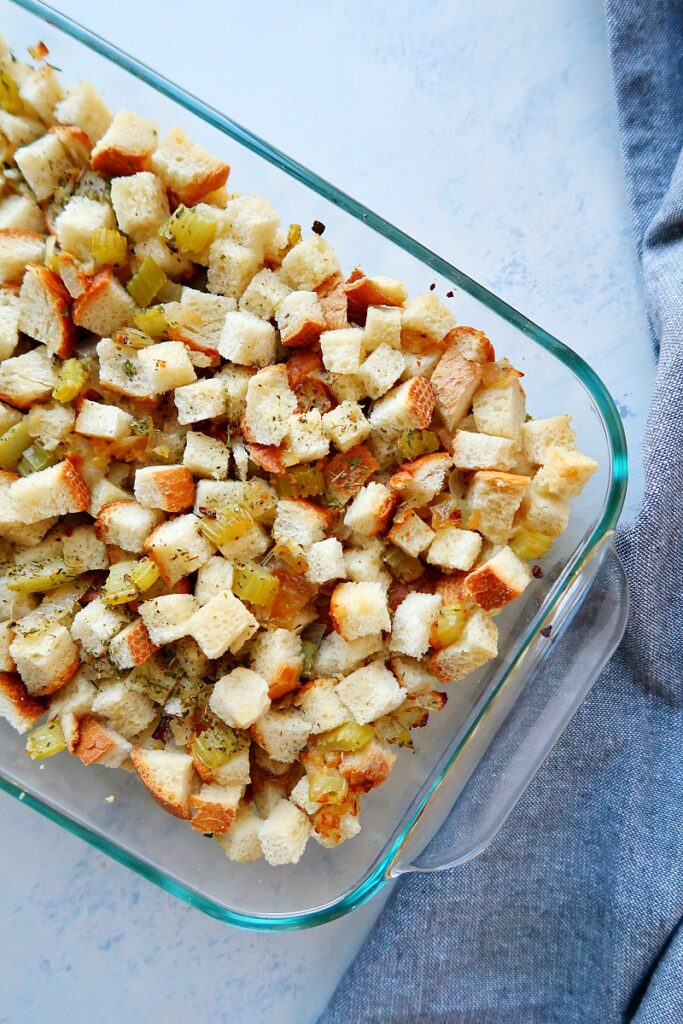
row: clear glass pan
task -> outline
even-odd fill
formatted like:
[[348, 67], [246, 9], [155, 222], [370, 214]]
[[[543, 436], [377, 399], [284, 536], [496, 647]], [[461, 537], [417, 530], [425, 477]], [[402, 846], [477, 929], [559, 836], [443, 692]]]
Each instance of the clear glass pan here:
[[[356, 266], [404, 280], [411, 293], [424, 292], [433, 281], [440, 296], [454, 289], [453, 306], [459, 321], [487, 331], [498, 352], [524, 371], [529, 407], [535, 417], [571, 412], [580, 448], [598, 460], [601, 468], [574, 507], [570, 527], [544, 562], [545, 577], [527, 589], [525, 597], [498, 617], [502, 655], [484, 670], [449, 688], [449, 704], [417, 738], [418, 752], [401, 756], [388, 783], [366, 799], [360, 836], [330, 852], [311, 843], [299, 865], [274, 870], [263, 863], [231, 865], [215, 842], [205, 842], [153, 804], [132, 775], [100, 768], [86, 770], [65, 756], [42, 764], [24, 756], [24, 741], [0, 722], [0, 787], [193, 906], [234, 925], [258, 929], [283, 929], [317, 925], [349, 911], [372, 896], [388, 879], [408, 870], [436, 870], [474, 857], [496, 833], [572, 717], [623, 633], [628, 603], [626, 584], [610, 540], [626, 490], [627, 456], [623, 430], [615, 405], [599, 378], [578, 355], [466, 275], [328, 183], [215, 110], [57, 12], [34, 0], [0, 0], [2, 30], [18, 55], [41, 38], [67, 81], [91, 80], [114, 108], [126, 106], [154, 119], [164, 129], [176, 123], [232, 164], [231, 187], [268, 196], [286, 223], [322, 220], [346, 270]], [[538, 632], [551, 620], [554, 632], [549, 640]]]

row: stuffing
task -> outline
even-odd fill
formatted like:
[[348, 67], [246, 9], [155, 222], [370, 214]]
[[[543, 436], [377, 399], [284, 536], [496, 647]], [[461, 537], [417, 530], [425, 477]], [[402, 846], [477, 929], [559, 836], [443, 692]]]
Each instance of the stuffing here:
[[131, 669], [141, 664], [153, 655], [158, 648], [152, 643], [145, 625], [142, 619], [136, 619], [113, 638], [109, 645], [109, 657], [113, 664], [120, 670]]
[[98, 229], [115, 227], [115, 221], [113, 211], [107, 203], [76, 195], [68, 201], [56, 219], [54, 229], [61, 249], [71, 254], [82, 262], [86, 262], [92, 259], [92, 236]]
[[266, 683], [270, 699], [277, 700], [297, 687], [304, 664], [302, 641], [298, 634], [290, 630], [281, 628], [260, 633], [252, 645], [251, 654], [251, 667]]
[[495, 543], [505, 543], [511, 531], [513, 520], [531, 481], [528, 477], [495, 471], [479, 471], [474, 474], [466, 497], [469, 514], [467, 525], [470, 529], [476, 530]]
[[120, 681], [108, 684], [100, 689], [92, 701], [91, 710], [94, 715], [105, 719], [107, 724], [129, 741], [135, 738], [157, 718], [158, 714], [151, 700], [143, 694], [127, 686], [125, 682]]
[[307, 842], [313, 831], [313, 827], [305, 813], [290, 801], [282, 798], [258, 830], [258, 838], [266, 861], [272, 865], [295, 864], [300, 860]]
[[144, 623], [152, 643], [158, 646], [173, 642], [189, 634], [189, 621], [199, 607], [198, 601], [190, 594], [177, 593], [164, 595], [142, 602], [139, 606], [138, 611]]
[[113, 502], [105, 505], [100, 509], [94, 526], [96, 537], [108, 545], [115, 545], [125, 551], [140, 553], [144, 551], [145, 542], [150, 533], [164, 518], [160, 510], [145, 507], [135, 501], [128, 500]]
[[3, 109], [0, 109], [0, 132], [4, 137], [3, 142], [6, 148], [10, 147], [14, 148], [24, 146], [40, 137], [45, 132], [45, 126], [38, 120], [29, 117], [11, 114]]
[[216, 835], [225, 834], [231, 829], [237, 813], [238, 806], [243, 794], [243, 787], [238, 785], [225, 786], [213, 784], [203, 784], [198, 794], [190, 796], [190, 805], [194, 813], [191, 820], [191, 826], [194, 830], [207, 834]]
[[229, 591], [224, 591], [210, 599], [194, 613], [187, 623], [187, 632], [194, 638], [204, 654], [213, 659], [220, 657], [228, 650], [232, 653], [237, 653], [258, 629], [258, 622], [239, 599]]
[[303, 347], [315, 344], [326, 329], [326, 321], [317, 294], [312, 291], [291, 291], [279, 302], [275, 316], [282, 344], [288, 347]]
[[279, 364], [258, 371], [249, 381], [247, 387], [243, 426], [247, 440], [264, 445], [279, 445], [288, 433], [290, 417], [294, 414], [297, 406], [297, 400], [288, 383], [286, 368]]
[[190, 277], [192, 273], [192, 262], [187, 258], [174, 251], [163, 241], [155, 233], [149, 237], [135, 243], [134, 248], [135, 264], [142, 264], [146, 258], [150, 257], [171, 281], [179, 281]]
[[0, 674], [0, 717], [6, 720], [21, 735], [34, 726], [45, 713], [46, 705], [42, 698], [32, 695], [21, 680], [17, 676], [2, 670]]
[[259, 839], [259, 830], [263, 821], [251, 810], [248, 804], [240, 804], [234, 820], [228, 832], [219, 836], [218, 840], [227, 857], [233, 862], [244, 863], [263, 858], [263, 854]]
[[329, 451], [330, 442], [324, 430], [321, 413], [318, 409], [314, 408], [307, 412], [297, 413], [290, 417], [288, 429], [285, 439], [288, 463], [292, 464], [315, 461], [324, 457]]
[[192, 759], [189, 755], [167, 749], [145, 749], [141, 747], [133, 747], [130, 756], [133, 766], [141, 781], [154, 799], [164, 810], [178, 818], [191, 819], [190, 800], [196, 780], [193, 769]]
[[333, 848], [346, 840], [357, 835], [361, 829], [358, 810], [340, 813], [334, 805], [323, 805], [315, 816], [313, 837], [319, 845], [325, 848]]
[[387, 668], [382, 660], [378, 659], [356, 670], [339, 682], [336, 687], [336, 691], [343, 704], [348, 707], [357, 723], [363, 725], [387, 714], [399, 707], [406, 697], [405, 691], [401, 688], [392, 672]]
[[480, 364], [464, 358], [455, 345], [451, 345], [444, 353], [430, 377], [430, 381], [434, 393], [436, 409], [447, 428], [451, 431], [455, 430], [472, 405], [473, 397], [481, 381], [482, 369]]
[[233, 564], [223, 557], [216, 555], [198, 569], [194, 597], [199, 605], [205, 605], [209, 599], [220, 593], [231, 589], [233, 580], [234, 571]]
[[407, 297], [407, 292], [403, 283], [395, 279], [380, 275], [373, 277], [367, 277], [357, 268], [350, 276], [345, 285], [345, 290], [350, 307], [357, 316], [369, 306], [389, 306], [400, 307], [405, 304]]
[[389, 540], [408, 554], [416, 558], [427, 549], [435, 537], [435, 533], [412, 508], [406, 508], [398, 511], [394, 518], [392, 526], [387, 535]]
[[362, 487], [346, 510], [343, 521], [345, 526], [356, 534], [365, 537], [373, 537], [385, 530], [389, 520], [398, 500], [397, 495], [383, 484], [372, 481]]
[[310, 800], [308, 776], [304, 775], [294, 787], [291, 792], [289, 799], [300, 809], [310, 816], [314, 815], [323, 804]]
[[270, 541], [268, 535], [260, 524], [255, 523], [248, 531], [234, 540], [224, 541], [220, 546], [221, 553], [229, 560], [243, 564], [252, 560], [257, 559], [270, 547]]
[[344, 400], [334, 409], [324, 414], [322, 418], [323, 429], [338, 449], [344, 452], [359, 444], [368, 437], [371, 427], [360, 406], [356, 401]]
[[391, 306], [370, 306], [367, 310], [364, 332], [363, 343], [365, 350], [370, 353], [380, 348], [388, 348], [400, 350], [401, 344], [401, 309]]
[[275, 331], [271, 324], [250, 313], [242, 311], [234, 311], [226, 314], [217, 347], [221, 355], [232, 362], [248, 366], [266, 367], [270, 370], [277, 368], [268, 365], [274, 360], [276, 337]]
[[342, 702], [336, 692], [336, 679], [330, 676], [315, 679], [302, 686], [297, 692], [295, 699], [296, 706], [301, 710], [310, 726], [312, 734], [317, 734], [334, 729], [351, 720], [351, 715], [348, 709]]
[[130, 414], [116, 407], [84, 399], [80, 407], [74, 428], [75, 432], [86, 436], [110, 440], [119, 440], [129, 435], [134, 419]]
[[405, 368], [405, 358], [401, 352], [383, 343], [361, 364], [359, 371], [359, 375], [363, 382], [365, 392], [370, 398], [378, 399], [388, 391], [401, 376]]
[[422, 657], [430, 647], [430, 633], [441, 604], [441, 596], [422, 593], [412, 593], [407, 595], [394, 612], [391, 637], [389, 646], [391, 651], [417, 658]]
[[240, 310], [250, 313], [266, 321], [273, 320], [282, 302], [292, 291], [287, 284], [283, 281], [278, 273], [265, 267], [253, 276], [244, 290], [239, 301]]
[[29, 693], [33, 696], [43, 696], [51, 694], [65, 685], [78, 669], [80, 662], [79, 650], [74, 642], [68, 629], [62, 625], [54, 624], [44, 631], [33, 632], [27, 635], [16, 634], [9, 646], [9, 653], [15, 663], [17, 672]]
[[149, 162], [152, 170], [163, 180], [167, 188], [179, 201], [188, 205], [194, 204], [226, 183], [230, 169], [229, 165], [208, 153], [205, 149], [192, 140], [178, 127], [174, 127], [167, 134], [151, 157]]
[[88, 82], [79, 82], [66, 89], [64, 97], [55, 107], [54, 114], [57, 121], [64, 125], [76, 125], [86, 132], [93, 143], [97, 143], [106, 131], [112, 120], [111, 114], [98, 91]]
[[26, 271], [21, 285], [20, 302], [19, 329], [35, 340], [44, 343], [50, 356], [58, 355], [65, 359], [70, 355], [74, 345], [75, 335], [74, 323], [70, 314], [70, 296], [59, 276], [45, 267], [29, 266]]
[[291, 288], [301, 290], [314, 290], [334, 274], [341, 269], [336, 255], [330, 245], [321, 237], [314, 234], [312, 237], [300, 242], [289, 251], [282, 261], [282, 275], [285, 281]]
[[455, 324], [455, 318], [451, 311], [432, 293], [427, 293], [415, 297], [408, 302], [402, 312], [401, 335], [402, 342], [407, 348], [420, 351], [426, 347], [442, 342], [445, 337]]
[[[317, 675], [322, 677], [331, 676], [341, 676], [351, 671], [374, 654], [378, 653], [385, 647], [381, 632], [365, 636], [352, 640], [346, 640], [338, 633], [333, 631], [327, 634], [321, 642], [314, 659], [314, 670]], [[356, 581], [362, 584], [365, 581]]]
[[269, 756], [275, 760], [290, 763], [294, 761], [307, 742], [310, 731], [310, 725], [304, 716], [298, 709], [292, 707], [284, 709], [270, 709], [260, 716], [252, 726], [250, 732], [255, 742], [266, 751]]
[[396, 756], [388, 745], [375, 739], [358, 751], [345, 753], [340, 766], [340, 773], [348, 780], [349, 786], [355, 789], [360, 789], [366, 792], [383, 784], [387, 779], [396, 760]]
[[495, 623], [483, 609], [477, 608], [468, 619], [461, 635], [456, 642], [433, 653], [428, 660], [428, 667], [441, 683], [446, 683], [457, 681], [495, 657], [498, 652], [497, 640], [498, 635]]
[[114, 178], [111, 183], [111, 200], [119, 228], [135, 241], [143, 240], [155, 231], [168, 219], [170, 212], [165, 188], [160, 178], [148, 171], [141, 171], [125, 177]]
[[346, 582], [337, 585], [333, 592], [330, 602], [330, 616], [335, 630], [346, 640], [353, 640], [375, 634], [383, 630], [389, 630], [391, 626], [387, 603], [387, 595], [381, 584], [372, 582]]
[[122, 109], [118, 111], [96, 143], [92, 151], [91, 161], [93, 169], [107, 176], [131, 175], [146, 169], [157, 144], [158, 134], [157, 126], [151, 121], [131, 111]]
[[519, 453], [515, 442], [509, 439], [488, 434], [469, 431], [456, 430], [452, 443], [452, 454], [454, 466], [464, 471], [471, 471], [481, 469], [496, 469], [506, 471], [510, 471], [514, 469]]
[[465, 579], [464, 584], [466, 591], [477, 604], [487, 612], [498, 610], [511, 601], [519, 597], [531, 580], [531, 573], [525, 563], [521, 561], [509, 547], [505, 546], [493, 556], [469, 573]]
[[204, 537], [199, 528], [200, 520], [192, 514], [178, 516], [158, 526], [150, 535], [145, 543], [145, 549], [148, 555], [156, 564], [164, 581], [171, 587], [183, 577], [197, 570], [211, 558], [215, 550], [212, 544]]
[[524, 451], [529, 460], [534, 464], [539, 465], [543, 463], [546, 450], [550, 447], [558, 447], [571, 451], [575, 449], [575, 435], [571, 425], [571, 417], [566, 415], [542, 419], [533, 419], [523, 423], [520, 427]]
[[521, 429], [526, 417], [526, 404], [524, 392], [518, 382], [514, 381], [507, 387], [480, 387], [473, 396], [473, 413], [476, 430], [484, 434], [489, 434], [509, 439], [517, 444], [521, 441]]
[[332, 537], [312, 544], [306, 552], [308, 567], [306, 573], [307, 579], [311, 582], [317, 584], [325, 583], [335, 579], [345, 579], [347, 575], [343, 547], [337, 538]]
[[10, 498], [22, 523], [31, 524], [52, 516], [64, 515], [71, 512], [81, 512], [88, 508], [89, 500], [89, 491], [73, 460], [67, 459], [51, 467], [14, 481], [10, 488]]
[[98, 721], [94, 716], [87, 714], [78, 721], [78, 729], [72, 752], [87, 766], [93, 764], [113, 768], [121, 767], [132, 754], [131, 743], [113, 729], [107, 727]]
[[205, 434], [189, 431], [186, 436], [186, 441], [183, 456], [183, 465], [196, 477], [207, 477], [216, 480], [223, 480], [227, 478], [229, 463], [229, 449], [225, 443]]
[[0, 229], [25, 231], [42, 235], [46, 230], [44, 214], [34, 199], [24, 195], [15, 194], [7, 196], [0, 201]]
[[21, 420], [22, 416], [20, 412], [12, 407], [0, 402], [0, 434], [4, 434], [12, 426]]
[[195, 383], [177, 387], [174, 392], [174, 400], [178, 413], [178, 423], [187, 424], [207, 419], [220, 418], [226, 416], [228, 411], [228, 397], [226, 389], [221, 379], [201, 379]]
[[482, 548], [482, 538], [480, 534], [474, 531], [452, 526], [438, 531], [428, 550], [426, 559], [430, 564], [439, 566], [447, 571], [460, 570], [468, 570], [473, 566]]
[[14, 672], [16, 667], [9, 651], [9, 647], [14, 635], [14, 629], [10, 620], [6, 620], [0, 623], [0, 672], [9, 673]]
[[[110, 345], [109, 336], [125, 326], [132, 318], [136, 311], [135, 305], [127, 290], [123, 287], [110, 269], [105, 269], [96, 274], [90, 281], [84, 292], [75, 301], [73, 307], [73, 320], [75, 324], [103, 337]], [[101, 376], [102, 383], [106, 383], [106, 379]], [[147, 389], [146, 381], [142, 386]], [[150, 392], [143, 390], [143, 395]]]
[[130, 622], [130, 616], [128, 610], [119, 606], [107, 606], [99, 595], [79, 611], [75, 616], [71, 625], [71, 636], [87, 654], [96, 657], [101, 656], [106, 650], [110, 641]]
[[579, 496], [591, 476], [598, 468], [597, 462], [577, 451], [560, 447], [548, 446], [543, 453], [543, 463], [533, 480], [533, 488], [539, 492], [567, 498]]
[[259, 717], [267, 711], [270, 706], [270, 699], [268, 693], [268, 685], [265, 679], [255, 671], [240, 666], [216, 681], [208, 704], [214, 714], [232, 728], [239, 729], [246, 729], [253, 725]]
[[183, 512], [192, 508], [195, 498], [195, 484], [190, 470], [185, 465], [174, 465], [170, 466], [147, 466], [137, 469], [135, 475], [134, 491], [137, 501], [145, 507], [173, 513]]
[[251, 280], [260, 267], [260, 257], [256, 251], [240, 244], [229, 238], [217, 238], [210, 247], [208, 259], [207, 287], [210, 292], [229, 297], [235, 300], [240, 300]]
[[429, 426], [434, 408], [434, 394], [431, 383], [424, 378], [415, 377], [398, 385], [376, 401], [370, 414], [369, 421], [372, 428], [389, 436], [395, 436], [407, 429], [422, 429]]
[[290, 540], [302, 547], [306, 551], [311, 545], [324, 539], [324, 535], [330, 521], [329, 513], [324, 509], [307, 500], [295, 499], [281, 499], [278, 504], [272, 531], [276, 541], [283, 540]]

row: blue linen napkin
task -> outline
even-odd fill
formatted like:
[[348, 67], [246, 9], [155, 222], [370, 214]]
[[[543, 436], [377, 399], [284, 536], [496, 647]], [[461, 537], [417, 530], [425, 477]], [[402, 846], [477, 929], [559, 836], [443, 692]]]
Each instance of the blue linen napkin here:
[[492, 846], [475, 861], [442, 874], [412, 876], [398, 886], [372, 934], [334, 996], [320, 1024], [546, 1024], [683, 1024], [683, 154], [683, 0], [606, 0], [606, 10], [626, 168], [653, 335], [660, 362], [645, 442], [646, 498], [637, 521], [619, 530], [618, 547], [631, 582], [632, 612], [625, 639], [565, 735]]

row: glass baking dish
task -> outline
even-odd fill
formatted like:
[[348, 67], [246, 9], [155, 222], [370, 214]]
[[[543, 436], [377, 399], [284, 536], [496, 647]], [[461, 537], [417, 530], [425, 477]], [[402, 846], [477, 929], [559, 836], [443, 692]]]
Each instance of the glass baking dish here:
[[[93, 767], [86, 771], [75, 758], [35, 763], [24, 755], [24, 740], [0, 722], [0, 787], [194, 907], [233, 925], [257, 929], [290, 929], [325, 923], [368, 900], [390, 879], [409, 871], [429, 871], [452, 866], [475, 856], [490, 842], [563, 732], [623, 634], [628, 610], [627, 586], [611, 540], [626, 491], [627, 455], [623, 430], [615, 405], [599, 378], [578, 355], [466, 275], [322, 179], [214, 109], [37, 0], [0, 0], [3, 31], [18, 56], [41, 38], [67, 81], [90, 79], [114, 107], [131, 107], [167, 128], [176, 123], [232, 164], [231, 188], [266, 195], [282, 215], [283, 223], [322, 220], [346, 270], [356, 265], [403, 280], [413, 294], [434, 283], [440, 296], [454, 289], [453, 306], [459, 321], [487, 331], [498, 352], [524, 371], [529, 408], [536, 417], [571, 412], [580, 448], [600, 462], [600, 469], [573, 507], [570, 527], [543, 562], [545, 575], [498, 618], [501, 656], [482, 670], [448, 688], [448, 705], [416, 739], [418, 750], [401, 755], [387, 784], [366, 798], [360, 835], [333, 851], [311, 844], [299, 865], [274, 869], [261, 862], [243, 865], [230, 864], [216, 842], [206, 842], [156, 806], [131, 774]], [[550, 638], [539, 631], [551, 623]]]

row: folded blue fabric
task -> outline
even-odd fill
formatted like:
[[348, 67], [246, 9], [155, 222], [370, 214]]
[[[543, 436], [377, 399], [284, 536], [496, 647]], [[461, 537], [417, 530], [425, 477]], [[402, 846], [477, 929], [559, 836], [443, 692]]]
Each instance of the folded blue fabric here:
[[656, 388], [645, 444], [646, 498], [638, 521], [620, 530], [617, 544], [629, 575], [633, 608], [625, 640], [557, 748], [492, 846], [473, 862], [444, 874], [411, 877], [399, 885], [377, 925], [322, 1018], [323, 1024], [609, 1024], [631, 1020], [640, 1024], [683, 1023], [683, 419], [683, 156], [683, 2], [679, 0], [607, 0], [607, 12], [617, 100], [638, 245], [659, 364]]

